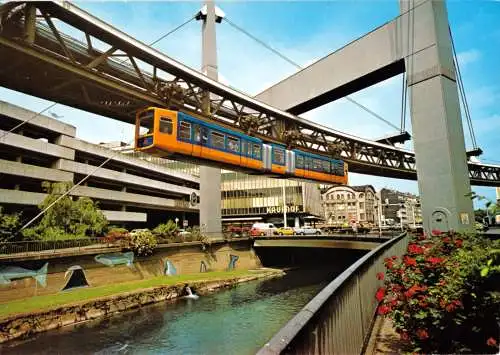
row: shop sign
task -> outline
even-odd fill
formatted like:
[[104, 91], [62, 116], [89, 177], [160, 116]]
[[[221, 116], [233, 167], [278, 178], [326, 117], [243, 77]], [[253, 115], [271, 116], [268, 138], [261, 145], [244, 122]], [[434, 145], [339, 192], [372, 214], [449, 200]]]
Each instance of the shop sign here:
[[[283, 206], [273, 206], [271, 207], [267, 207], [267, 212], [268, 214], [279, 213], [283, 213]], [[293, 206], [285, 206], [286, 210], [287, 213], [292, 212], [299, 212], [300, 210], [299, 206], [295, 206], [295, 205]]]

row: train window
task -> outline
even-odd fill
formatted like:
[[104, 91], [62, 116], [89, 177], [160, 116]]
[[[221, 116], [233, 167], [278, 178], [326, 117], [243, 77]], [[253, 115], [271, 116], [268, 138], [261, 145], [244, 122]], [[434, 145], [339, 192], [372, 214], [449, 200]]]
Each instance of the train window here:
[[250, 142], [246, 142], [247, 148], [247, 156], [251, 157], [252, 155], [252, 143]]
[[186, 121], [181, 121], [180, 124], [179, 135], [180, 139], [185, 140], [190, 140], [191, 138], [191, 123], [185, 122]]
[[260, 160], [261, 158], [261, 146], [258, 144], [253, 144], [253, 157]]
[[201, 140], [201, 129], [200, 125], [196, 124], [193, 125], [194, 141], [196, 142], [200, 142]]
[[159, 126], [159, 131], [162, 133], [168, 134], [172, 134], [173, 130], [173, 124], [171, 119], [166, 117], [160, 117]]
[[246, 156], [247, 154], [247, 142], [243, 140], [242, 141], [241, 147], [242, 149], [242, 154]]
[[302, 155], [296, 154], [296, 168], [303, 169], [304, 167], [304, 157]]
[[304, 166], [306, 170], [310, 170], [312, 166], [312, 163], [311, 158], [307, 157], [305, 157], [304, 160]]
[[225, 146], [224, 141], [224, 135], [214, 131], [212, 131], [211, 134], [211, 145], [216, 148], [220, 149], [224, 149]]
[[141, 113], [139, 117], [141, 127], [145, 127], [148, 131], [147, 130], [146, 134], [151, 134], [153, 133], [154, 123], [154, 112], [152, 111], [147, 111], [142, 113]]
[[330, 162], [325, 160], [322, 160], [323, 171], [327, 173], [330, 173]]
[[321, 160], [317, 159], [313, 159], [313, 170], [318, 171], [322, 171]]
[[239, 139], [234, 137], [228, 136], [227, 139], [228, 145], [227, 149], [233, 152], [239, 153], [240, 149], [240, 143]]
[[284, 150], [277, 148], [273, 147], [273, 162], [277, 164], [284, 165], [285, 163], [285, 157]]

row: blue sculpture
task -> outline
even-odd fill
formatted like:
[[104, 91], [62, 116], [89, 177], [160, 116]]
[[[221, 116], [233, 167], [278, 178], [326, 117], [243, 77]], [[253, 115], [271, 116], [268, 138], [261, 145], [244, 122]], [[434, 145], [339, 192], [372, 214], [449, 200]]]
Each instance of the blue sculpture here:
[[94, 259], [98, 262], [105, 265], [109, 266], [113, 266], [123, 264], [125, 264], [130, 267], [133, 267], [134, 256], [134, 252], [129, 252], [123, 253], [119, 252], [117, 253], [101, 254], [97, 255]]
[[172, 276], [177, 274], [177, 271], [175, 267], [171, 261], [167, 259], [165, 262], [165, 264], [164, 271], [165, 275]]
[[35, 279], [42, 287], [46, 287], [46, 279], [48, 267], [48, 263], [46, 263], [38, 270], [32, 270], [26, 269], [22, 267], [16, 266], [4, 266], [0, 267], [0, 285], [6, 285], [10, 284], [14, 280], [27, 278], [31, 277]]
[[239, 258], [239, 256], [230, 254], [230, 261], [228, 267], [229, 270], [233, 270], [235, 268], [235, 264], [236, 262]]

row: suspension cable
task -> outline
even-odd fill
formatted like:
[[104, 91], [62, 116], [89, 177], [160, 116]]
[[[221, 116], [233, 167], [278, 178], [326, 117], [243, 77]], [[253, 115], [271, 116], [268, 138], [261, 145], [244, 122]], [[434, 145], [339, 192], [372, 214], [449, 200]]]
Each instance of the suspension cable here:
[[[226, 17], [222, 18], [231, 26], [237, 30], [243, 33], [252, 39], [260, 44], [264, 47], [277, 55], [298, 69], [303, 69], [303, 67], [280, 52], [273, 48], [269, 45], [263, 41], [259, 39], [241, 27], [237, 25]], [[400, 128], [390, 122], [360, 103], [348, 96], [345, 96], [344, 98], [372, 115], [378, 119], [389, 125], [397, 130], [400, 130]]]
[[[77, 187], [89, 178], [107, 163], [115, 157], [122, 153], [119, 149], [111, 155], [92, 171], [83, 178], [76, 184], [54, 201], [50, 204], [43, 210], [34, 217], [28, 222], [21, 227], [16, 233], [16, 234], [29, 226], [59, 201], [70, 193]], [[134, 140], [134, 139], [129, 142], [130, 145]]]
[[[53, 102], [53, 103], [34, 115], [28, 119], [20, 123], [8, 131], [3, 133], [0, 137], [0, 141], [6, 136], [19, 128], [24, 125], [30, 122], [43, 113], [57, 105], [58, 105], [58, 102]], [[194, 16], [189, 19], [168, 32], [149, 44], [149, 46], [153, 46], [165, 38], [174, 33], [195, 19], [196, 16]], [[128, 57], [124, 59], [118, 64], [122, 64], [128, 60], [129, 60]]]
[[454, 64], [456, 69], [457, 75], [457, 81], [461, 98], [462, 98], [462, 103], [464, 107], [464, 110], [469, 131], [471, 137], [471, 141], [474, 149], [477, 149], [477, 143], [473, 127], [468, 104], [466, 97], [461, 73], [458, 61], [458, 59], [450, 26], [448, 26], [452, 48]]

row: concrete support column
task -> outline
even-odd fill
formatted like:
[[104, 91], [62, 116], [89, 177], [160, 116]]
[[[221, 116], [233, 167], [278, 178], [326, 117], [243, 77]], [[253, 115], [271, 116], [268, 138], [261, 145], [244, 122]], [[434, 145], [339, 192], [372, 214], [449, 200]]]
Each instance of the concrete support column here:
[[[464, 138], [456, 79], [445, 1], [400, 0], [400, 13], [409, 12], [408, 20], [402, 23], [403, 27], [407, 26], [408, 33], [407, 52], [411, 54], [405, 58], [405, 62], [410, 98], [410, 104], [417, 172], [425, 228], [428, 232], [433, 229], [462, 231], [472, 229], [474, 221], [473, 208], [471, 198], [464, 196], [471, 191], [469, 182]], [[413, 48], [425, 48], [414, 52]]]
[[[221, 169], [204, 166], [200, 166], [200, 228], [210, 236], [215, 236], [222, 233], [221, 216]], [[203, 8], [201, 12], [201, 19], [203, 20], [202, 29], [202, 72], [211, 79], [218, 80], [216, 41], [216, 31], [215, 27], [216, 23], [215, 6], [213, 1], [207, 0], [204, 4], [204, 9], [206, 6], [206, 15]], [[210, 116], [209, 98], [207, 94], [204, 104], [204, 113]]]
[[300, 227], [300, 220], [298, 216], [297, 215], [294, 219], [294, 227], [298, 227], [296, 228]]

